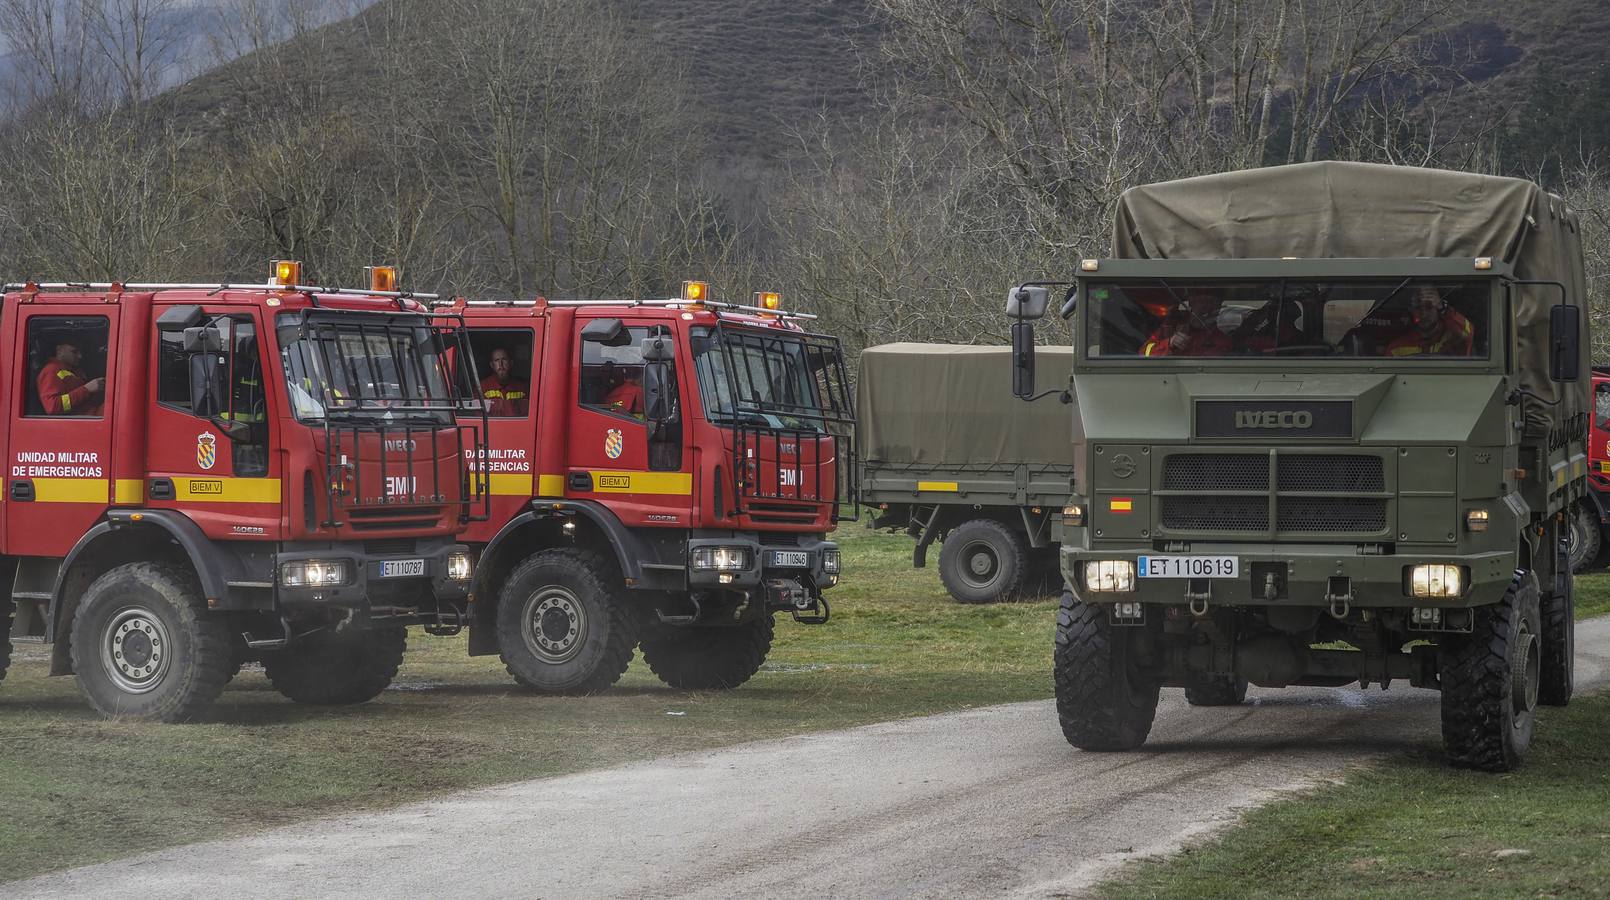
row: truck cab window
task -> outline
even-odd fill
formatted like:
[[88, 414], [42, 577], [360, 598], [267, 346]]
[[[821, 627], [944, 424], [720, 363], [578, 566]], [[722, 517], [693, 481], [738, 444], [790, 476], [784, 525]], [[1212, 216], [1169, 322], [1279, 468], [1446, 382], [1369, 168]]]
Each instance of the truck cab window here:
[[579, 402], [583, 406], [607, 413], [642, 420], [644, 416], [642, 382], [644, 362], [640, 343], [649, 335], [649, 328], [624, 328], [621, 339], [607, 343], [583, 340], [579, 378]]
[[[228, 431], [234, 474], [243, 477], [257, 477], [267, 474], [268, 409], [260, 351], [255, 326], [251, 320], [237, 317], [215, 320], [223, 326], [226, 336], [225, 352], [202, 354], [202, 358], [184, 348], [184, 332], [177, 330], [158, 331], [158, 400], [161, 404], [207, 420], [217, 419]], [[223, 389], [219, 396], [210, 399], [204, 409], [195, 408], [194, 379], [213, 365], [224, 370]]]
[[106, 369], [109, 323], [105, 317], [34, 316], [28, 323], [29, 382], [26, 387], [25, 413], [30, 416], [101, 417], [108, 386]]
[[1601, 383], [1594, 386], [1594, 412], [1595, 426], [1601, 430], [1610, 430], [1610, 383]]
[[531, 404], [531, 377], [533, 354], [533, 336], [529, 329], [505, 330], [479, 329], [470, 334], [470, 344], [480, 376], [479, 391], [490, 417], [523, 417], [529, 415]]

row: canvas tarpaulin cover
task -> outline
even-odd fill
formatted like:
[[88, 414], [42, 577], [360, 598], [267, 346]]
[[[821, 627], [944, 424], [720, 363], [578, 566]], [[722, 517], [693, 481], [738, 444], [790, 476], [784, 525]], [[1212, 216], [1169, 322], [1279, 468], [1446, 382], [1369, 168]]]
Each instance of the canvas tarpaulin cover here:
[[[861, 356], [857, 389], [858, 443], [868, 463], [976, 466], [1029, 464], [1072, 465], [1071, 411], [1054, 393], [1029, 403], [1012, 396], [1011, 347], [897, 343], [867, 348]], [[1038, 380], [1043, 389], [1065, 387], [1072, 364], [1072, 348], [1040, 347], [1037, 354]]]
[[1344, 162], [1321, 162], [1224, 173], [1136, 187], [1121, 195], [1115, 217], [1113, 255], [1124, 259], [1467, 257], [1491, 257], [1511, 264], [1516, 280], [1563, 283], [1568, 303], [1583, 307], [1579, 384], [1556, 384], [1549, 379], [1548, 354], [1549, 307], [1561, 301], [1558, 289], [1540, 285], [1519, 285], [1514, 292], [1517, 364], [1523, 387], [1559, 405], [1527, 404], [1528, 429], [1560, 426], [1584, 408], [1590, 363], [1586, 308], [1588, 300], [1577, 216], [1556, 196], [1525, 180], [1420, 168]]

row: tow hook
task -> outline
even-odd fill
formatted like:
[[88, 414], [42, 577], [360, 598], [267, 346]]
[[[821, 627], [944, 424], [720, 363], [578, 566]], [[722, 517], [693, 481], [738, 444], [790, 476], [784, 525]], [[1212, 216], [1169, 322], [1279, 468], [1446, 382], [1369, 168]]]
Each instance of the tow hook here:
[[818, 595], [814, 595], [800, 582], [792, 579], [781, 578], [769, 580], [766, 584], [767, 596], [766, 607], [771, 610], [787, 609], [795, 621], [802, 624], [821, 624], [827, 621], [830, 614], [827, 602]]

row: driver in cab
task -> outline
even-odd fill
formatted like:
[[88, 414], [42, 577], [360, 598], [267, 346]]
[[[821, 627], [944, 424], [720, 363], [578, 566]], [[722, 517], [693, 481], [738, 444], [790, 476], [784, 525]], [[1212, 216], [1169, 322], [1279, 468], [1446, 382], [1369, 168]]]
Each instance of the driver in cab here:
[[1469, 356], [1473, 354], [1474, 329], [1469, 319], [1450, 306], [1436, 287], [1424, 285], [1417, 289], [1409, 307], [1410, 323], [1408, 328], [1387, 342], [1384, 355], [1394, 357], [1430, 355], [1447, 356]]
[[36, 387], [40, 401], [47, 415], [100, 416], [104, 398], [105, 378], [85, 379], [81, 373], [83, 354], [78, 345], [71, 341], [60, 341], [54, 348], [54, 355], [42, 368], [36, 379]]
[[1213, 357], [1226, 355], [1231, 351], [1233, 344], [1232, 337], [1221, 328], [1220, 316], [1223, 300], [1219, 295], [1203, 292], [1190, 293], [1181, 306], [1169, 313], [1142, 346], [1140, 355], [1148, 357], [1164, 356]]

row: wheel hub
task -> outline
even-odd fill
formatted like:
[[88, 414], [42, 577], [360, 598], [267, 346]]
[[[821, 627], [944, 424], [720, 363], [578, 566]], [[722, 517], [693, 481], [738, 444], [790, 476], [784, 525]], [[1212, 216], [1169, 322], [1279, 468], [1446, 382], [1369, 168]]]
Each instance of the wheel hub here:
[[574, 595], [564, 588], [551, 586], [541, 590], [527, 601], [525, 610], [523, 636], [529, 650], [541, 661], [549, 663], [565, 662], [576, 655], [583, 644], [587, 629], [587, 621], [584, 607]]
[[1540, 681], [1540, 661], [1538, 651], [1538, 637], [1523, 626], [1517, 639], [1511, 668], [1512, 682], [1512, 709], [1517, 716], [1531, 712], [1537, 704]]
[[998, 566], [995, 556], [988, 547], [981, 545], [975, 545], [967, 548], [966, 552], [967, 568], [977, 581], [981, 582], [988, 581], [994, 574]]
[[131, 608], [119, 611], [108, 623], [103, 634], [102, 649], [102, 662], [110, 678], [121, 690], [136, 694], [149, 692], [160, 683], [168, 670], [170, 661], [169, 636], [162, 621], [145, 609]]

